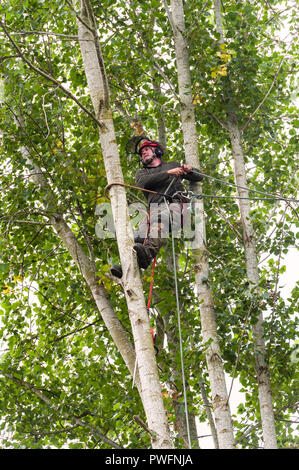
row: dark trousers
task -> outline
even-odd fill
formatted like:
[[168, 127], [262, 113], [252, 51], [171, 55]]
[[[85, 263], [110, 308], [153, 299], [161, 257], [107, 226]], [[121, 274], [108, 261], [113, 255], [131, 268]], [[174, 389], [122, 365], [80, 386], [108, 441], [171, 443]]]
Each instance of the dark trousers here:
[[157, 255], [164, 242], [168, 239], [170, 234], [174, 233], [176, 237], [183, 227], [184, 225], [184, 220], [186, 213], [186, 205], [179, 202], [168, 203], [164, 203], [157, 204], [151, 204], [147, 216], [147, 218], [140, 223], [137, 230], [134, 235], [134, 242], [143, 244], [149, 255], [153, 258]]

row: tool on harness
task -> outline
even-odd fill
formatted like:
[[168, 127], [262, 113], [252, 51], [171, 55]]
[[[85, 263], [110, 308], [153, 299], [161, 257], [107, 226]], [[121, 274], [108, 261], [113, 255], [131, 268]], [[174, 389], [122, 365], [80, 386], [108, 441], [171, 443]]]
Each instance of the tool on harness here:
[[189, 203], [191, 198], [193, 197], [194, 193], [190, 191], [178, 191], [172, 195], [171, 198], [176, 201], [176, 200], [180, 200], [178, 201], [184, 203]]

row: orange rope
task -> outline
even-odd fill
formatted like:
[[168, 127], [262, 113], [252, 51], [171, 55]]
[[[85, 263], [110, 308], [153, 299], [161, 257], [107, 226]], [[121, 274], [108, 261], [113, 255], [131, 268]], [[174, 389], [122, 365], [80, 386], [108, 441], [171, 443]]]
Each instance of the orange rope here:
[[109, 196], [107, 195], [107, 191], [114, 185], [119, 185], [121, 186], [130, 188], [139, 190], [150, 193], [154, 194], [158, 194], [158, 192], [149, 190], [139, 187], [123, 183], [113, 182], [106, 186], [104, 190], [104, 194], [109, 200]]

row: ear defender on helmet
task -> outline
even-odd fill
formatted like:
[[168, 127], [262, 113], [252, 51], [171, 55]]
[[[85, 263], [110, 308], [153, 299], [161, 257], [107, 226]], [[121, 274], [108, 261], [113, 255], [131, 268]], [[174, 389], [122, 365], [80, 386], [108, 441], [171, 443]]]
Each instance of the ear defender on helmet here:
[[155, 153], [155, 156], [159, 158], [160, 158], [163, 156], [164, 152], [163, 148], [160, 144], [159, 142], [151, 140], [143, 140], [139, 147], [138, 148], [137, 152], [141, 157], [141, 152], [142, 148], [147, 147], [152, 147]]
[[157, 147], [155, 147], [155, 153], [156, 157], [160, 158], [162, 157], [164, 153], [163, 149], [160, 145]]

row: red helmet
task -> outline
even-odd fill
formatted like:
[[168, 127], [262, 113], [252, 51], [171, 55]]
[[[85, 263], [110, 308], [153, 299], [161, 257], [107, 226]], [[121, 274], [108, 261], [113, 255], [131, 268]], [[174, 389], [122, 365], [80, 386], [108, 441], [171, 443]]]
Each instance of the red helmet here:
[[164, 152], [163, 148], [158, 142], [151, 140], [142, 140], [138, 148], [137, 152], [141, 157], [141, 152], [142, 148], [147, 147], [153, 147], [155, 154], [156, 157], [160, 158], [163, 156]]

